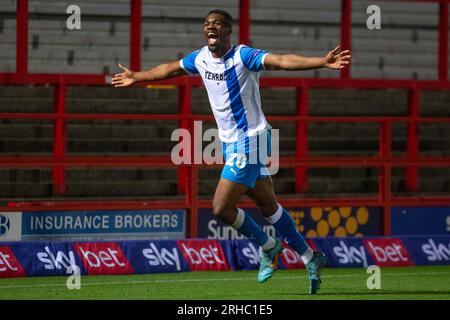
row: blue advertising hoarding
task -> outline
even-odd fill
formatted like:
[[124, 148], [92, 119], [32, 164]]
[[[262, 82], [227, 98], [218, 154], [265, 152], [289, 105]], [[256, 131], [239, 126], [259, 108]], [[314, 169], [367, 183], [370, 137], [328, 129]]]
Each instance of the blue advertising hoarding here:
[[[376, 207], [314, 207], [312, 208], [286, 208], [296, 224], [298, 231], [308, 238], [317, 237], [326, 237], [333, 236], [337, 237], [372, 236], [381, 235], [380, 208]], [[211, 209], [199, 209], [198, 230], [198, 237], [202, 238], [224, 240], [239, 240], [246, 239], [231, 227], [224, 224], [214, 217]], [[272, 225], [261, 215], [256, 208], [245, 209], [263, 229], [268, 235], [275, 236], [276, 232]]]
[[391, 209], [391, 229], [393, 235], [450, 235], [450, 207], [395, 207]]
[[23, 240], [87, 240], [92, 241], [96, 240], [123, 239], [179, 239], [185, 237], [185, 210], [135, 210], [133, 211], [60, 211], [38, 212], [22, 212], [21, 231]]
[[[0, 278], [35, 276], [69, 276], [77, 266], [81, 275], [96, 275], [166, 273], [193, 271], [232, 270], [258, 270], [261, 250], [257, 245], [247, 240], [218, 240], [190, 239], [186, 240], [138, 240], [81, 242], [45, 241], [32, 241], [0, 242]], [[450, 236], [403, 236], [401, 237], [350, 237], [340, 238], [330, 237], [309, 239], [309, 245], [314, 248], [323, 251], [328, 261], [328, 267], [335, 268], [365, 268], [371, 265], [382, 267], [425, 265], [450, 265]], [[278, 267], [282, 269], [303, 269], [304, 265], [299, 254], [286, 245], [280, 255]]]

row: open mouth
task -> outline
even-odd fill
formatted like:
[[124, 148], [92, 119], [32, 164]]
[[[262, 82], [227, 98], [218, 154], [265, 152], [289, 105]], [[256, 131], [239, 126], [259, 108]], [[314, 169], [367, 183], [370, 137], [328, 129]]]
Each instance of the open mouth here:
[[215, 45], [216, 45], [218, 37], [215, 33], [209, 32], [207, 35], [208, 41], [208, 45], [214, 46]]

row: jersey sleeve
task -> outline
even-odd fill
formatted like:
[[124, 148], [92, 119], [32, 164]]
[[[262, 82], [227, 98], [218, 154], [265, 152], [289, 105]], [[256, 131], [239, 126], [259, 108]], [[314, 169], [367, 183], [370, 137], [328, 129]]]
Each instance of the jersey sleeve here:
[[249, 47], [245, 46], [243, 46], [240, 51], [241, 59], [242, 60], [244, 65], [248, 70], [258, 72], [264, 69], [264, 59], [269, 53], [269, 52], [262, 50]]
[[195, 64], [195, 60], [200, 51], [201, 50], [197, 50], [192, 52], [180, 60], [180, 67], [190, 74], [198, 74], [199, 72], [196, 67]]

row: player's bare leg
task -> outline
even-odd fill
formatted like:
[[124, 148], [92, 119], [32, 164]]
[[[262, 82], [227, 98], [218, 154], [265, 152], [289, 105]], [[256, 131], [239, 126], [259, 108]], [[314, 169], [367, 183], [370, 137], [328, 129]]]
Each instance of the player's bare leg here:
[[265, 218], [272, 224], [284, 240], [295, 250], [300, 254], [307, 270], [310, 283], [310, 293], [315, 294], [320, 287], [321, 279], [320, 280], [321, 269], [326, 263], [326, 259], [323, 253], [319, 252], [314, 252], [306, 243], [300, 233], [299, 234], [294, 223], [288, 212], [277, 203], [273, 188], [272, 178], [268, 176], [255, 182], [255, 188], [247, 190], [247, 194], [255, 203]]
[[226, 179], [221, 178], [218, 183], [214, 196], [213, 201], [213, 212], [216, 218], [229, 225], [232, 225], [236, 220], [238, 215], [238, 211], [236, 208], [236, 204], [242, 196], [246, 194], [248, 187], [242, 184], [236, 183]]
[[267, 236], [267, 234], [263, 232], [260, 226], [254, 221], [250, 215], [246, 213], [241, 209], [236, 207], [237, 202], [245, 195], [248, 189], [246, 185], [234, 182], [224, 178], [220, 178], [213, 199], [213, 212], [216, 218], [228, 225], [232, 226], [234, 228], [239, 232], [262, 247], [263, 249], [273, 247], [275, 242], [273, 238]]
[[248, 189], [247, 194], [255, 203], [257, 207], [260, 211], [263, 216], [267, 218], [273, 215], [277, 211], [278, 207], [278, 203], [277, 203], [273, 188], [273, 183], [271, 177], [267, 175], [267, 178], [257, 180], [255, 184], [255, 188]]
[[217, 186], [213, 201], [213, 211], [215, 216], [223, 222], [231, 226], [246, 237], [259, 245], [262, 249], [264, 254], [261, 260], [260, 269], [257, 279], [261, 283], [267, 281], [273, 274], [277, 267], [278, 259], [280, 253], [282, 249], [281, 242], [267, 235], [258, 224], [254, 221], [252, 217], [242, 209], [236, 208], [236, 204], [242, 196], [246, 194], [249, 188], [246, 185], [234, 182], [221, 177]]

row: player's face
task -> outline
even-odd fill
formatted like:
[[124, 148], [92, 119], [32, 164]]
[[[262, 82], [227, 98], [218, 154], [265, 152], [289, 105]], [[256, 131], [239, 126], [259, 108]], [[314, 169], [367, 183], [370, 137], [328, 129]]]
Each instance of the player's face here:
[[219, 14], [211, 14], [205, 19], [204, 26], [204, 35], [206, 39], [208, 47], [211, 52], [217, 52], [226, 47], [230, 40], [231, 29], [227, 27], [223, 17]]

